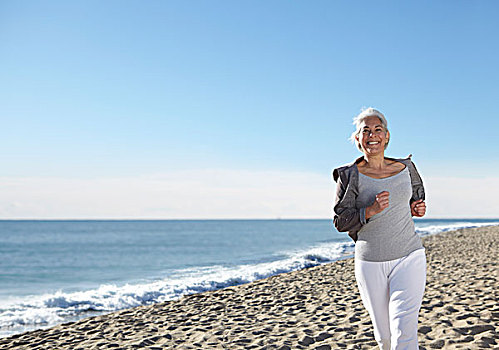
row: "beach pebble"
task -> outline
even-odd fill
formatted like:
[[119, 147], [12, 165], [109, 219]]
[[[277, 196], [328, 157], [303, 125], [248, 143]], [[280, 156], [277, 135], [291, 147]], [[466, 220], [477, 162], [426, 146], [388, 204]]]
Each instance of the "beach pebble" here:
[[331, 350], [331, 346], [326, 344], [322, 345], [315, 347], [315, 349], [313, 350]]
[[432, 342], [428, 345], [433, 349], [442, 349], [444, 347], [445, 343], [445, 341], [443, 340], [437, 340]]
[[322, 332], [324, 333], [320, 333], [316, 338], [315, 336], [315, 340], [319, 342], [331, 337], [333, 337], [333, 335], [329, 333], [326, 332]]
[[432, 328], [428, 326], [423, 326], [419, 327], [418, 331], [419, 333], [426, 334], [432, 330]]
[[315, 342], [314, 338], [311, 337], [307, 335], [308, 336], [304, 336], [299, 342], [300, 346], [301, 345], [307, 346], [314, 343]]

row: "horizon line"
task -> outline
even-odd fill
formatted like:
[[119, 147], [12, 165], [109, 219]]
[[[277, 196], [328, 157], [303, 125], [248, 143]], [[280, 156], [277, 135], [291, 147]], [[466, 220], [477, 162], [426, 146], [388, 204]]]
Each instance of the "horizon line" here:
[[[0, 218], [0, 221], [276, 221], [283, 220], [281, 221], [302, 220], [332, 220], [332, 218], [289, 218], [278, 217], [274, 218]], [[499, 216], [497, 217], [437, 217], [413, 218], [416, 220], [426, 219], [431, 220], [499, 220]]]

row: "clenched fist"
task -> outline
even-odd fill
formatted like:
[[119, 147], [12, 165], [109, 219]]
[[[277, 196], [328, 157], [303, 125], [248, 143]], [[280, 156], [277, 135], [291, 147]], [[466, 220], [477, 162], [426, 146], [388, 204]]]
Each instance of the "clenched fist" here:
[[410, 208], [411, 206], [411, 212], [412, 216], [421, 217], [425, 215], [426, 211], [426, 205], [424, 201], [420, 199], [411, 203]]
[[370, 206], [366, 208], [366, 219], [367, 219], [381, 212], [389, 206], [389, 193], [388, 191], [384, 191], [377, 194], [374, 203]]

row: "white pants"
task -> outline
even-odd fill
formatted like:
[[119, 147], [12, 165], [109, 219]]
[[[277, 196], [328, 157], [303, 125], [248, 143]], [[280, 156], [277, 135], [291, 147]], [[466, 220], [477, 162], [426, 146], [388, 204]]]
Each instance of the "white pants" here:
[[402, 258], [383, 262], [371, 262], [355, 259], [355, 274], [363, 303], [370, 315], [374, 329], [374, 336], [381, 350], [397, 349], [418, 349], [418, 316], [425, 287], [426, 275], [426, 258], [424, 249], [419, 249]]

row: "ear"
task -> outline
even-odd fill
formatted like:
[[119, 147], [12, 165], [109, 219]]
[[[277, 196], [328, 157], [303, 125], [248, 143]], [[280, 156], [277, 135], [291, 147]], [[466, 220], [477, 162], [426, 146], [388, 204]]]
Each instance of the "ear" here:
[[390, 138], [390, 132], [388, 131], [387, 130], [386, 135], [387, 140], [391, 139]]

